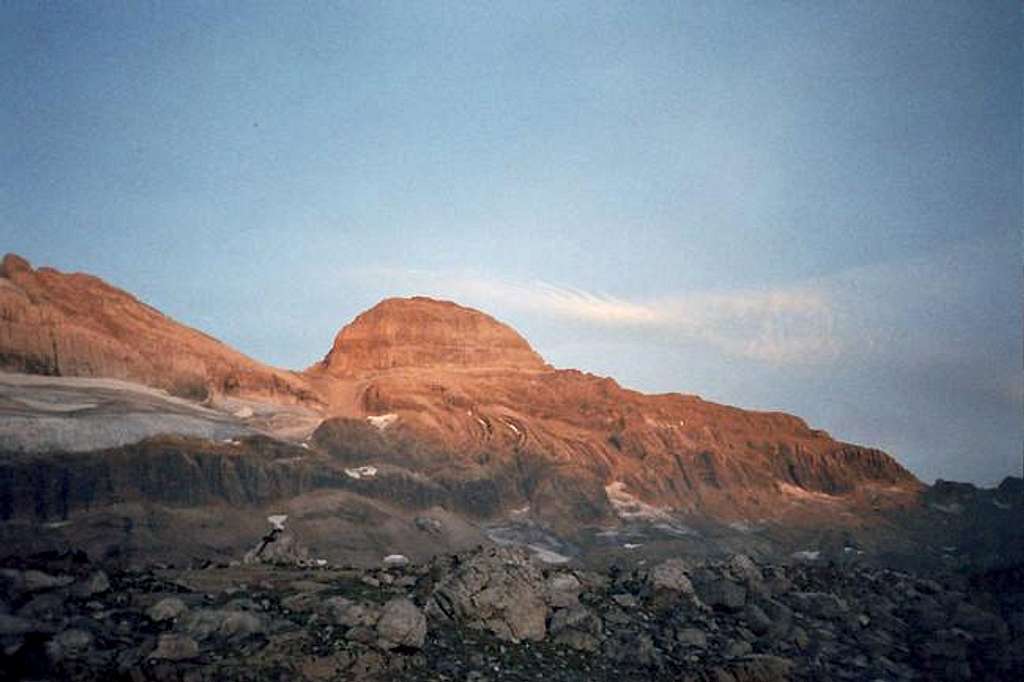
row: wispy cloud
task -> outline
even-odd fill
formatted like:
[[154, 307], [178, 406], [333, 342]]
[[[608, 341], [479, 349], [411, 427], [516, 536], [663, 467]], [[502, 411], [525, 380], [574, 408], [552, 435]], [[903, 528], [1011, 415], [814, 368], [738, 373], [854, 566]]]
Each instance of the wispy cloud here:
[[834, 330], [832, 307], [824, 293], [808, 287], [770, 290], [690, 293], [645, 300], [633, 300], [540, 281], [518, 282], [469, 273], [376, 268], [359, 271], [356, 276], [376, 283], [388, 282], [395, 293], [408, 294], [417, 293], [453, 299], [494, 312], [502, 308], [522, 311], [613, 329], [651, 331], [669, 339], [705, 343], [729, 354], [777, 364], [820, 362], [834, 357], [840, 349]]

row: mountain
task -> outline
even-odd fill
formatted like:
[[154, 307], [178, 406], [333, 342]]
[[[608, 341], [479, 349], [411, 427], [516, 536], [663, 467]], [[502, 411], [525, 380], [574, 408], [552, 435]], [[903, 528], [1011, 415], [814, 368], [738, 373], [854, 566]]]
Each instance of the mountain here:
[[25, 259], [9, 253], [0, 263], [0, 370], [33, 374], [124, 379], [167, 391], [172, 395], [201, 400], [223, 394], [264, 398], [291, 403], [315, 403], [317, 399], [300, 375], [261, 364], [205, 334], [176, 322], [127, 293], [91, 276], [77, 273], [65, 274], [50, 268], [34, 269]]
[[[311, 547], [325, 556], [363, 562], [396, 551], [416, 557], [489, 540], [525, 544], [554, 561], [576, 556], [611, 562], [642, 546], [647, 553], [711, 553], [738, 546], [761, 553], [898, 554], [928, 561], [942, 555], [935, 523], [968, 531], [915, 477], [884, 452], [839, 441], [792, 415], [739, 409], [683, 394], [647, 395], [623, 388], [611, 379], [549, 366], [514, 329], [481, 312], [430, 298], [386, 299], [342, 328], [325, 357], [302, 372], [268, 367], [167, 316], [94, 277], [39, 268], [9, 254], [0, 267], [0, 368], [0, 460], [0, 538], [10, 547], [88, 546], [98, 554], [159, 556], [172, 560], [199, 554], [232, 555], [258, 537], [262, 513], [288, 513]], [[1003, 495], [987, 514], [1015, 513], [1021, 505]], [[994, 557], [1004, 545], [997, 532], [985, 546]]]
[[678, 394], [650, 396], [624, 389], [611, 379], [549, 367], [514, 330], [483, 314], [448, 302], [420, 298], [383, 301], [343, 328], [325, 359], [306, 373], [313, 385], [320, 387], [332, 414], [314, 435], [320, 447], [353, 464], [386, 461], [456, 485], [472, 485], [470, 510], [485, 517], [529, 505], [533, 515], [556, 527], [606, 521], [625, 508], [702, 513], [735, 520], [817, 496], [822, 499], [874, 492], [915, 491], [920, 483], [884, 452], [842, 443], [791, 415], [748, 411]]

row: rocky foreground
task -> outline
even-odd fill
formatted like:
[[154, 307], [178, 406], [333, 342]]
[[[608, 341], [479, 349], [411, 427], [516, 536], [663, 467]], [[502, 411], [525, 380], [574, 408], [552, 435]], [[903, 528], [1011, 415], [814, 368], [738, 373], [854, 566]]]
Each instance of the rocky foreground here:
[[353, 679], [450, 680], [805, 680], [1024, 679], [1024, 567], [941, 582], [887, 570], [816, 565], [762, 565], [741, 554], [724, 561], [691, 563], [683, 559], [601, 573], [538, 565], [520, 548], [492, 547], [411, 566], [392, 556], [388, 566], [376, 570], [260, 565], [224, 565], [190, 569], [156, 568], [105, 572], [79, 554], [7, 560], [0, 572], [0, 680], [346, 680]]

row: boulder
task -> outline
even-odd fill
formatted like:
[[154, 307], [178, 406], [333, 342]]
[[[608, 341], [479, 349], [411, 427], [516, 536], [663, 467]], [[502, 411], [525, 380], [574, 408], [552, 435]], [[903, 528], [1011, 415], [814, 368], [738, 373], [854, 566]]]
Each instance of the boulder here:
[[155, 622], [162, 622], [175, 619], [187, 611], [187, 607], [183, 601], [176, 597], [167, 597], [159, 601], [149, 608], [146, 613], [149, 618]]
[[2, 569], [0, 573], [0, 582], [6, 583], [8, 593], [15, 599], [21, 598], [30, 593], [45, 591], [65, 587], [74, 582], [73, 578], [69, 576], [56, 576], [37, 570], [20, 571], [13, 569]]
[[47, 654], [51, 661], [56, 662], [66, 658], [78, 658], [85, 654], [91, 649], [94, 639], [93, 633], [80, 629], [68, 629], [57, 634], [46, 646]]
[[687, 627], [679, 630], [676, 635], [677, 641], [681, 644], [690, 647], [698, 648], [702, 649], [707, 647], [707, 635], [703, 630], [692, 627]]
[[278, 524], [273, 527], [254, 548], [247, 552], [242, 562], [247, 564], [262, 563], [281, 565], [303, 565], [309, 562], [309, 554], [308, 549], [301, 545], [293, 533], [286, 531]]
[[755, 634], [760, 636], [766, 634], [771, 630], [773, 622], [761, 607], [753, 603], [748, 603], [744, 613], [746, 622], [750, 630]]
[[199, 654], [199, 646], [195, 640], [185, 635], [174, 633], [168, 633], [160, 635], [157, 646], [150, 655], [151, 659], [175, 661], [197, 658]]
[[329, 620], [338, 625], [349, 628], [360, 627], [368, 627], [376, 624], [380, 614], [375, 606], [356, 602], [344, 597], [337, 596], [330, 598], [323, 602], [322, 610]]
[[409, 599], [399, 598], [390, 601], [385, 605], [376, 624], [377, 642], [379, 647], [386, 650], [401, 647], [419, 649], [423, 646], [427, 629], [426, 617]]
[[602, 626], [600, 618], [588, 607], [577, 605], [555, 611], [550, 622], [549, 630], [554, 642], [562, 644], [581, 651], [595, 652], [599, 650], [602, 632]]
[[448, 576], [437, 584], [428, 603], [428, 612], [432, 617], [445, 618], [474, 627], [488, 630], [500, 638], [512, 641], [527, 640], [542, 640], [546, 634], [546, 624], [549, 608], [545, 601], [544, 579], [525, 549], [512, 547], [491, 547], [472, 554], [455, 566]]
[[546, 602], [553, 608], [565, 608], [578, 604], [580, 594], [583, 586], [577, 577], [570, 573], [557, 573], [548, 577], [544, 585]]
[[102, 570], [98, 570], [90, 575], [88, 578], [76, 584], [72, 590], [72, 594], [76, 597], [86, 599], [107, 592], [111, 587], [109, 579], [106, 573]]
[[761, 570], [751, 558], [744, 554], [735, 554], [728, 560], [726, 567], [729, 571], [739, 582], [745, 586], [749, 593], [759, 596], [763, 596], [767, 594], [764, 575]]
[[733, 612], [741, 610], [746, 603], [747, 589], [728, 575], [707, 568], [694, 575], [694, 586], [696, 594], [703, 603], [712, 608]]
[[702, 604], [687, 573], [687, 565], [680, 559], [669, 559], [657, 565], [647, 574], [644, 593], [650, 600], [653, 607], [657, 609], [669, 608], [679, 605], [693, 606], [700, 607]]
[[264, 628], [261, 619], [254, 614], [244, 611], [204, 609], [188, 612], [181, 620], [181, 630], [190, 637], [198, 641], [202, 641], [215, 636], [228, 639], [241, 638], [262, 632]]

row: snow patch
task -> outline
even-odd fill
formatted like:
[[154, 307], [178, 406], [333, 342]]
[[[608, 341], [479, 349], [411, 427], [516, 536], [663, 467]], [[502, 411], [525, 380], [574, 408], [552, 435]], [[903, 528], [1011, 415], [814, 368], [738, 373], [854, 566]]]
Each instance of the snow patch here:
[[284, 525], [288, 518], [288, 515], [272, 515], [267, 517], [267, 521], [271, 524], [272, 528], [276, 530], [283, 531], [284, 529]]
[[561, 564], [568, 563], [572, 558], [558, 553], [552, 550], [539, 545], [529, 544], [526, 547], [533, 552], [537, 559], [545, 563], [552, 564]]
[[636, 543], [627, 543], [623, 544], [623, 548], [630, 550], [636, 549], [642, 547], [642, 544]]
[[934, 503], [929, 506], [933, 509], [948, 514], [958, 515], [962, 513], [963, 509], [962, 505], [956, 502], [946, 505]]
[[667, 510], [646, 503], [627, 492], [625, 483], [620, 481], [614, 481], [605, 488], [605, 492], [617, 515], [624, 520], [666, 521], [671, 518]]
[[246, 419], [250, 418], [254, 416], [254, 411], [250, 406], [245, 406], [241, 408], [234, 412], [234, 416], [241, 419]]
[[540, 561], [551, 564], [559, 564], [568, 562], [577, 551], [573, 546], [562, 541], [541, 526], [528, 521], [515, 521], [507, 525], [490, 527], [485, 529], [487, 536], [498, 545], [507, 546], [518, 546], [525, 547]]
[[506, 421], [502, 421], [512, 432], [518, 436], [521, 435], [520, 430], [513, 423]]
[[997, 499], [993, 498], [992, 501], [993, 505], [1002, 510], [1007, 510], [1011, 509], [1011, 504], [1001, 501]]
[[346, 468], [345, 471], [346, 475], [356, 480], [375, 477], [378, 472], [377, 468], [373, 466], [362, 466], [352, 469]]
[[411, 561], [405, 555], [399, 554], [391, 554], [384, 557], [383, 562], [385, 566], [392, 567], [399, 567], [408, 565]]
[[99, 403], [95, 402], [81, 402], [77, 403], [73, 402], [60, 403], [55, 400], [35, 400], [23, 397], [12, 397], [13, 401], [27, 408], [43, 412], [58, 413], [71, 413], [99, 407]]
[[780, 483], [780, 489], [782, 493], [790, 497], [807, 501], [828, 502], [833, 502], [838, 501], [836, 497], [821, 492], [811, 491], [801, 487], [785, 483]]
[[394, 413], [386, 413], [388, 414], [366, 416], [366, 419], [370, 424], [379, 430], [383, 430], [389, 427], [398, 419], [398, 415]]
[[620, 481], [615, 481], [605, 487], [606, 494], [617, 516], [621, 519], [628, 522], [648, 522], [654, 528], [676, 537], [686, 537], [698, 535], [696, 531], [680, 523], [668, 508], [657, 507], [644, 502], [626, 491], [626, 484]]
[[689, 537], [699, 535], [699, 533], [693, 529], [678, 523], [669, 523], [655, 523], [653, 527], [670, 535], [678, 537]]
[[821, 550], [802, 550], [791, 553], [791, 558], [801, 561], [813, 562], [819, 560], [821, 556]]

